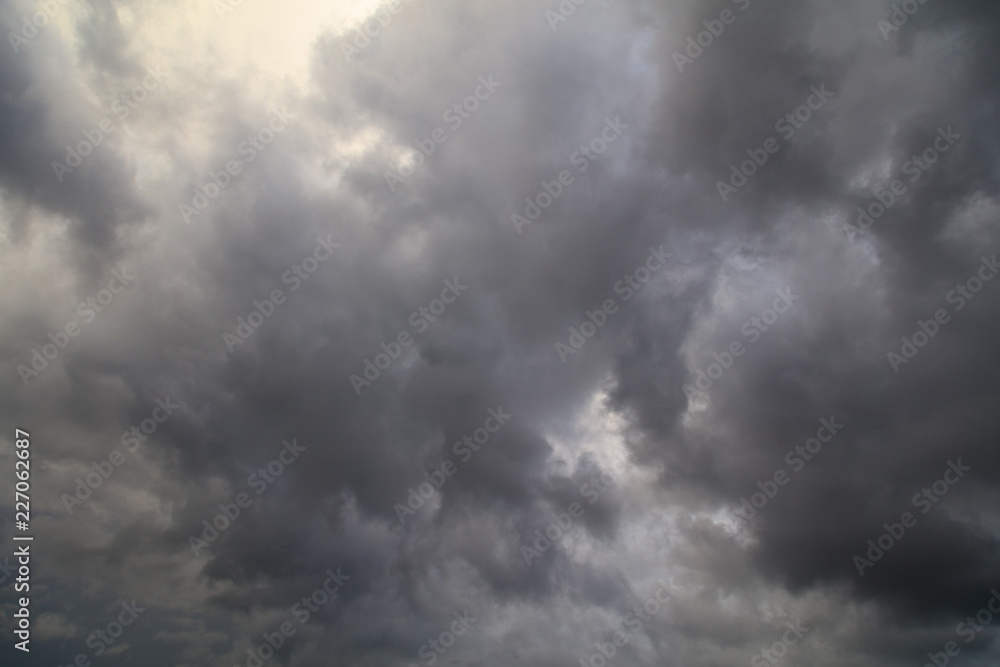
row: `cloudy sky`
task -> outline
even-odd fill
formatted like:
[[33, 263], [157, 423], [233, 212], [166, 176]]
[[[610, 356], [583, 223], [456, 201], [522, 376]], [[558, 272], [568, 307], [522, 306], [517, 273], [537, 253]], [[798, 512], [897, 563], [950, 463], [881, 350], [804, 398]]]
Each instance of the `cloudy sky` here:
[[[0, 541], [0, 663], [14, 665], [378, 667], [446, 666], [632, 667], [997, 665], [1000, 604], [1000, 278], [999, 7], [978, 1], [561, 0], [292, 0], [2, 0], [0, 60]], [[29, 451], [30, 521], [17, 526], [14, 464]], [[30, 652], [16, 649], [20, 597], [30, 597]], [[15, 549], [30, 545], [30, 581], [18, 582]]]

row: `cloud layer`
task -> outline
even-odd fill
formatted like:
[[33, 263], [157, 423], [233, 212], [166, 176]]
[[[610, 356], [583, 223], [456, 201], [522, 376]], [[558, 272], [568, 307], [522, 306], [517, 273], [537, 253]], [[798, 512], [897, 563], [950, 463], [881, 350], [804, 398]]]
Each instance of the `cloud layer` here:
[[[1, 572], [4, 648], [15, 664], [71, 664], [80, 653], [96, 663], [208, 666], [580, 665], [920, 665], [954, 641], [951, 659], [984, 666], [997, 660], [995, 627], [983, 613], [1000, 583], [997, 251], [999, 247], [997, 8], [979, 2], [544, 2], [234, 3], [16, 2], [0, 4], [6, 42], [0, 54], [0, 355], [4, 470], [15, 468], [14, 427], [31, 432], [32, 653], [14, 649], [15, 574]], [[12, 545], [14, 477], [3, 474], [3, 538]], [[117, 638], [108, 624], [131, 618]]]

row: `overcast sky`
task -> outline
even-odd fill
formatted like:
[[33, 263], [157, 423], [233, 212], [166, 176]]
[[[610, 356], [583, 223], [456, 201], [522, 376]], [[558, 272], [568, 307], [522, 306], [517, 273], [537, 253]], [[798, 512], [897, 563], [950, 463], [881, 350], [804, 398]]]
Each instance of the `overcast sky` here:
[[[640, 667], [996, 665], [1000, 657], [1000, 378], [1000, 192], [1000, 6], [979, 1], [549, 0], [292, 1], [0, 0], [0, 22], [0, 481], [0, 662], [6, 665], [217, 667], [601, 666]], [[30, 432], [30, 529], [15, 526], [15, 427]], [[30, 592], [15, 592], [17, 535], [31, 535]], [[15, 649], [16, 610], [30, 596], [30, 653]]]

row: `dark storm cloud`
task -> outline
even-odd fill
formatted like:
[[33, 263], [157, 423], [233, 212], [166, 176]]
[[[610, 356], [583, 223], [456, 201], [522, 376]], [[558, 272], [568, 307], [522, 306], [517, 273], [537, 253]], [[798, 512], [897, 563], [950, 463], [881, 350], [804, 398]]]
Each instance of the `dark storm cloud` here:
[[[995, 144], [995, 130], [980, 115], [996, 101], [968, 91], [984, 67], [976, 38], [949, 61], [958, 72], [904, 71], [899, 62], [920, 38], [937, 39], [945, 26], [974, 34], [994, 15], [968, 6], [968, 15], [949, 7], [947, 18], [905, 27], [915, 33], [903, 45], [872, 40], [864, 51], [834, 63], [803, 51], [795, 68], [782, 67], [788, 76], [746, 76], [751, 61], [722, 66], [725, 50], [738, 48], [738, 40], [721, 41], [693, 67], [675, 92], [686, 109], [709, 111], [700, 128], [673, 115], [663, 124], [684, 127], [685, 137], [663, 149], [679, 163], [721, 175], [740, 148], [758, 148], [776, 120], [802, 100], [804, 84], [826, 82], [837, 93], [828, 122], [818, 116], [805, 129], [805, 145], [786, 148], [736, 195], [729, 213], [717, 200], [707, 206], [717, 217], [702, 224], [726, 225], [733, 216], [737, 234], [749, 223], [754, 232], [752, 262], [788, 267], [786, 282], [802, 293], [797, 325], [781, 321], [740, 359], [713, 390], [708, 418], [722, 438], [697, 443], [716, 450], [717, 456], [677, 455], [672, 447], [662, 456], [682, 467], [665, 478], [670, 485], [719, 476], [711, 485], [734, 498], [759, 490], [754, 485], [784, 465], [780, 455], [809, 436], [809, 422], [834, 413], [850, 425], [838, 443], [763, 511], [752, 532], [758, 541], [752, 552], [767, 575], [796, 589], [841, 581], [851, 584], [860, 598], [898, 602], [911, 613], [935, 612], [946, 621], [972, 606], [996, 582], [996, 538], [985, 528], [996, 471], [995, 456], [986, 443], [992, 439], [992, 405], [979, 398], [992, 375], [996, 354], [979, 333], [990, 329], [997, 313], [988, 296], [958, 313], [921, 355], [894, 376], [884, 356], [938, 308], [948, 308], [946, 293], [975, 274], [983, 254], [990, 258], [996, 245], [963, 247], [941, 242], [940, 234], [976, 196], [991, 196], [995, 188], [983, 174], [970, 174]], [[870, 575], [861, 580], [851, 566], [851, 557], [910, 506], [910, 496], [938, 477], [948, 458], [961, 454], [982, 462], [968, 487], [952, 493], [974, 495], [978, 510], [957, 517], [931, 516]], [[819, 217], [854, 223], [856, 206], [875, 200], [870, 188], [848, 188], [852, 175], [881, 153], [889, 155], [889, 176], [902, 178], [912, 192], [863, 239], [874, 267], [858, 266], [860, 247], [826, 231]], [[790, 55], [788, 21], [802, 21], [801, 9], [770, 9], [752, 60], [764, 71]], [[937, 127], [953, 126], [967, 138], [914, 185], [900, 171], [906, 161], [933, 142]], [[706, 364], [732, 340], [743, 340], [737, 323], [754, 309], [748, 304], [744, 312], [713, 328], [720, 333], [702, 346], [698, 364]], [[847, 128], [878, 140], [842, 154], [836, 141]], [[884, 90], [856, 87], [859, 75], [870, 83], [880, 71], [859, 72], [881, 62], [886, 70]], [[660, 431], [681, 450], [693, 435], [674, 424]], [[893, 99], [907, 75], [923, 101]], [[694, 69], [718, 64], [718, 70], [696, 78]], [[657, 430], [663, 418], [650, 413], [645, 422]], [[726, 113], [736, 98], [741, 101], [741, 114]], [[626, 393], [624, 405], [643, 403]]]
[[[151, 607], [121, 656], [159, 664], [240, 664], [339, 566], [351, 579], [270, 658], [277, 664], [425, 664], [428, 650], [443, 662], [573, 664], [595, 653], [663, 578], [676, 595], [614, 659], [617, 664], [739, 664], [775, 642], [797, 618], [812, 628], [785, 660], [818, 664], [909, 664], [955, 638], [954, 626], [982, 607], [997, 583], [995, 282], [959, 308], [947, 297], [996, 250], [996, 10], [978, 3], [926, 4], [888, 40], [878, 31], [887, 3], [585, 3], [552, 27], [545, 13], [560, 4], [428, 2], [405, 3], [355, 61], [343, 56], [341, 35], [323, 33], [311, 42], [304, 88], [285, 80], [266, 101], [227, 70], [209, 71], [177, 50], [150, 45], [150, 57], [172, 52], [167, 85], [62, 184], [50, 165], [153, 65], [133, 36], [136, 7], [99, 3], [79, 13], [72, 44], [52, 25], [22, 49], [0, 54], [5, 255], [31, 278], [8, 273], [15, 290], [3, 299], [7, 421], [32, 425], [45, 466], [36, 472], [39, 592], [32, 605], [58, 614], [49, 627], [82, 627], [124, 597]], [[17, 372], [120, 262], [140, 276], [27, 388]], [[62, 500], [166, 395], [184, 404], [70, 515]], [[951, 319], [897, 374], [886, 357], [942, 307]], [[908, 510], [918, 522], [861, 577], [853, 560]], [[925, 515], [911, 500], [959, 458], [972, 469]], [[187, 225], [178, 211], [232, 159], [243, 168]], [[395, 508], [448, 460], [458, 469], [402, 523]], [[771, 137], [781, 147], [724, 201], [718, 187]], [[895, 178], [906, 190], [863, 234], [846, 228]], [[679, 72], [674, 54], [728, 8], [734, 19]], [[815, 435], [823, 418], [845, 425], [800, 471], [785, 456]], [[490, 409], [513, 415], [467, 462], [454, 445], [481, 427]], [[87, 638], [80, 629], [37, 639], [49, 661], [69, 661]], [[294, 117], [251, 161], [239, 149], [281, 107]], [[779, 470], [789, 478], [746, 525], [732, 513]], [[199, 537], [241, 492], [253, 500], [195, 555], [190, 538]], [[215, 24], [220, 53], [258, 10], [244, 3]], [[961, 136], [912, 182], [912, 157], [933, 145], [940, 127]], [[386, 179], [438, 129], [448, 138], [391, 189]], [[776, 125], [822, 88], [833, 93], [788, 137]], [[617, 289], [661, 246], [670, 255], [639, 290]], [[737, 341], [744, 349], [702, 394], [688, 390]], [[610, 298], [616, 307], [577, 351], [571, 334]], [[257, 493], [269, 465], [292, 438], [306, 449]], [[479, 619], [443, 653], [432, 645], [466, 609]], [[456, 124], [456, 111], [489, 76], [499, 84]], [[529, 564], [522, 548], [548, 529], [559, 535]], [[761, 325], [782, 289], [797, 297], [771, 324]], [[551, 529], [575, 502], [583, 509], [567, 530]], [[448, 281], [464, 287], [431, 320]], [[340, 245], [309, 269], [319, 238]], [[525, 206], [547, 190], [554, 201], [530, 217]], [[13, 27], [30, 7], [10, 4], [2, 16]], [[239, 332], [256, 308], [263, 314], [246, 339]], [[573, 179], [552, 196], [564, 169]], [[556, 343], [573, 346], [564, 364]], [[511, 215], [537, 218], [519, 228]], [[632, 467], [611, 470], [618, 455]]]

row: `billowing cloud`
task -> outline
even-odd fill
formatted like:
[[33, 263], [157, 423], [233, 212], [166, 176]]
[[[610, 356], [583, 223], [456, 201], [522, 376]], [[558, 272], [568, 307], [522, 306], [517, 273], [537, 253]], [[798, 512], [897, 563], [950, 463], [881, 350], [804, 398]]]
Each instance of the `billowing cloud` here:
[[[997, 434], [998, 221], [997, 10], [981, 2], [885, 2], [458, 2], [450, 0], [276, 4], [227, 0], [173, 3], [13, 1], [0, 6], [6, 44], [0, 50], [0, 301], [4, 541], [30, 533], [30, 591], [17, 590], [17, 557], [1, 562], [4, 651], [13, 664], [130, 663], [200, 667], [348, 665], [831, 665], [991, 664], [1000, 581]], [[16, 525], [14, 462], [30, 450], [30, 526]], [[21, 596], [30, 595], [30, 654], [15, 648]], [[30, 447], [17, 447], [15, 427], [29, 433]]]

